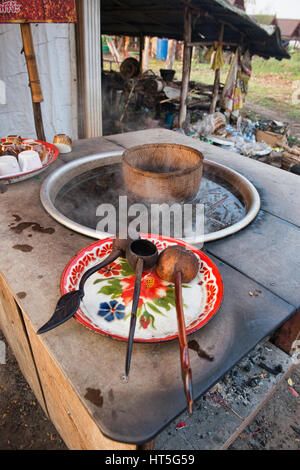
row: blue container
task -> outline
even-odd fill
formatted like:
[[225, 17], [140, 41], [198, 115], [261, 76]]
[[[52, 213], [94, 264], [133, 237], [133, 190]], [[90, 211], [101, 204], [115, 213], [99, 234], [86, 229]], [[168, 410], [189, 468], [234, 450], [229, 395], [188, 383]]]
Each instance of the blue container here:
[[157, 39], [156, 56], [157, 59], [162, 60], [166, 60], [167, 56], [168, 48], [168, 40], [166, 39]]

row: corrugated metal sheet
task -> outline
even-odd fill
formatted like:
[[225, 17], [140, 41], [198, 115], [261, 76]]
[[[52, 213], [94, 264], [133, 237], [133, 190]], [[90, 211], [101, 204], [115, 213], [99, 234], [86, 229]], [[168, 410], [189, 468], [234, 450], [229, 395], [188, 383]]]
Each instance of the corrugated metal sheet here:
[[[279, 27], [275, 26], [271, 32], [266, 30], [242, 10], [232, 5], [227, 0], [192, 0], [190, 4], [193, 12], [193, 41], [204, 41], [209, 42], [217, 40], [220, 24], [225, 23], [224, 36], [224, 42], [235, 43], [243, 42], [252, 54], [256, 54], [266, 58], [273, 57], [280, 59], [290, 57], [282, 45]], [[101, 21], [103, 34], [139, 36], [143, 35], [173, 38], [179, 40], [183, 40], [183, 15], [185, 4], [184, 0], [151, 0], [151, 4], [148, 0], [122, 0], [122, 2], [114, 0], [101, 0]]]

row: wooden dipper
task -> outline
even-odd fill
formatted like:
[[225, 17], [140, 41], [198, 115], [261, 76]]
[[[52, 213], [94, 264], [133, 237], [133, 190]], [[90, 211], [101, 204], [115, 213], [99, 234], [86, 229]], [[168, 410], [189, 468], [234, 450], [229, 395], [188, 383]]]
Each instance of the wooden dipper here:
[[42, 334], [60, 325], [69, 319], [74, 316], [79, 307], [81, 300], [84, 296], [84, 284], [89, 277], [96, 272], [116, 260], [119, 256], [125, 257], [127, 247], [132, 241], [132, 239], [121, 239], [117, 234], [116, 237], [113, 241], [112, 251], [104, 260], [87, 270], [83, 275], [80, 281], [78, 289], [74, 291], [71, 291], [61, 296], [57, 303], [55, 310], [52, 316], [37, 332], [37, 334]]
[[199, 269], [199, 262], [193, 252], [188, 250], [184, 247], [179, 245], [175, 245], [167, 248], [160, 254], [156, 268], [156, 272], [159, 277], [165, 281], [175, 283], [175, 295], [178, 329], [178, 336], [180, 348], [180, 352], [182, 375], [183, 382], [188, 404], [189, 413], [192, 414], [193, 397], [192, 390], [192, 374], [190, 364], [185, 322], [183, 309], [182, 288], [182, 283], [190, 283], [196, 276]]

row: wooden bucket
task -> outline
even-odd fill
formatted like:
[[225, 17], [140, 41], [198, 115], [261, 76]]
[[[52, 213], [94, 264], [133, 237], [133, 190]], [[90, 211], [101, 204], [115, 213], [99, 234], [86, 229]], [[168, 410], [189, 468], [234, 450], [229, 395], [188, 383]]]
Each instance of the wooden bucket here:
[[126, 188], [130, 193], [139, 198], [154, 202], [188, 201], [193, 199], [198, 192], [202, 176], [203, 166], [203, 154], [197, 150], [187, 146], [175, 144], [162, 143], [141, 145], [131, 148], [125, 151], [122, 157], [123, 173], [124, 183]]

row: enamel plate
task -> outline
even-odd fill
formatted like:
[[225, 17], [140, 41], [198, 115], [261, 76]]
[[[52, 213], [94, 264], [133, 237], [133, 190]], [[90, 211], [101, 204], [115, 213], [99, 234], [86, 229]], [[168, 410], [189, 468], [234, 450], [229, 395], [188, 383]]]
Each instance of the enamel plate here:
[[[10, 184], [25, 180], [38, 175], [54, 162], [59, 156], [59, 151], [56, 146], [47, 142], [40, 141], [33, 139], [35, 143], [43, 144], [47, 149], [48, 155], [45, 162], [41, 168], [33, 170], [26, 172], [22, 172], [18, 173], [8, 176], [0, 176], [0, 181], [5, 183]], [[0, 139], [0, 141], [4, 142], [4, 139]], [[27, 139], [22, 139], [24, 143]]]
[[[135, 278], [135, 273], [124, 258], [119, 258], [87, 279], [84, 289], [85, 293], [75, 317], [77, 321], [96, 332], [117, 339], [127, 341], [129, 329], [131, 309]], [[198, 274], [194, 280], [188, 284], [183, 284], [183, 296], [185, 320], [188, 334], [196, 331], [205, 325], [217, 311], [222, 301], [223, 287], [221, 276], [216, 266], [205, 254], [195, 247], [180, 240], [159, 236], [146, 235], [142, 238], [147, 238], [155, 244], [159, 252], [171, 245], [182, 245], [194, 252], [200, 261]], [[175, 339], [178, 335], [174, 284], [159, 279], [154, 268], [143, 273], [134, 341], [147, 342], [157, 342]], [[80, 279], [85, 271], [102, 260], [111, 252], [113, 237], [98, 241], [86, 247], [70, 260], [63, 273], [61, 281], [61, 294], [78, 289]]]

